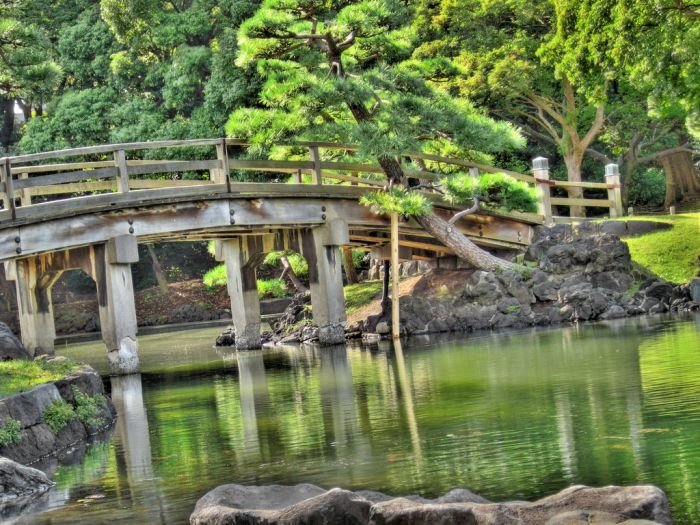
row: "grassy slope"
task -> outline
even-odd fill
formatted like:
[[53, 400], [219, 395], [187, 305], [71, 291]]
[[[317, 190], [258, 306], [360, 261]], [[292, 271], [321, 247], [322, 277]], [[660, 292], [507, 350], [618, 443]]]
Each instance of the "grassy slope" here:
[[365, 281], [357, 284], [344, 286], [346, 311], [349, 316], [363, 306], [371, 302], [381, 294], [382, 286], [382, 280], [377, 280], [375, 281]]
[[628, 217], [623, 220], [639, 220], [668, 222], [673, 224], [673, 228], [636, 237], [624, 238], [625, 242], [628, 244], [633, 261], [659, 277], [678, 284], [687, 283], [698, 271], [698, 258], [700, 254], [700, 212], [676, 215]]
[[48, 382], [57, 380], [63, 377], [68, 373], [76, 369], [78, 365], [70, 361], [56, 362], [32, 361], [4, 361], [0, 363], [0, 398], [15, 394], [20, 392], [29, 390], [35, 386]]

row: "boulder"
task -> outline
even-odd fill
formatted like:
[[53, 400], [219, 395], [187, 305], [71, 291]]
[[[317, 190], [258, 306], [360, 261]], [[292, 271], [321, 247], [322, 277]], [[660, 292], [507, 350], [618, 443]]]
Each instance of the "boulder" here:
[[32, 358], [23, 345], [20, 340], [16, 337], [7, 324], [0, 322], [0, 361], [13, 360], [29, 360]]
[[444, 503], [440, 504], [430, 503], [421, 503], [405, 498], [398, 498], [376, 504], [371, 507], [369, 518], [369, 525], [427, 525], [431, 524], [450, 525], [477, 525], [477, 521], [471, 509], [459, 503]]
[[50, 489], [54, 484], [44, 473], [36, 469], [22, 465], [4, 457], [0, 457], [0, 518], [5, 518], [19, 512], [34, 502]]
[[430, 525], [434, 524], [515, 525], [560, 525], [611, 524], [615, 523], [668, 525], [672, 523], [666, 496], [659, 488], [650, 485], [592, 488], [581, 486], [573, 486], [555, 495], [533, 502], [517, 501], [493, 503], [466, 489], [456, 489], [434, 500], [413, 496], [394, 498], [378, 492], [366, 491], [351, 492], [339, 489], [326, 491], [313, 485], [304, 484], [290, 487], [276, 485], [257, 487], [226, 485], [216, 488], [198, 501], [189, 522], [193, 525], [317, 525], [333, 524], [344, 525]]

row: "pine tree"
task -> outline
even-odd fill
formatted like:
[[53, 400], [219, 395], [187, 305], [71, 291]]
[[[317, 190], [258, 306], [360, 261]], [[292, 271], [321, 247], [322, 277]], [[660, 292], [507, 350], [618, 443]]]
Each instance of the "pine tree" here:
[[[464, 259], [477, 267], [490, 270], [509, 267], [510, 263], [483, 251], [444, 220], [432, 212], [428, 203], [418, 192], [413, 191], [400, 158], [408, 152], [448, 153], [483, 160], [485, 155], [515, 149], [523, 144], [522, 138], [511, 125], [496, 122], [480, 113], [464, 99], [455, 99], [430, 85], [436, 74], [453, 74], [448, 62], [436, 58], [423, 61], [409, 60], [416, 43], [411, 25], [413, 15], [410, 5], [393, 0], [333, 1], [305, 0], [265, 0], [253, 17], [242, 24], [239, 34], [239, 66], [255, 64], [264, 82], [259, 98], [262, 107], [239, 109], [231, 115], [227, 128], [230, 135], [251, 140], [255, 153], [260, 154], [276, 142], [292, 139], [333, 141], [358, 145], [358, 157], [376, 161], [383, 170], [389, 192], [368, 197], [367, 202], [386, 211], [390, 210], [412, 215], [422, 227]], [[490, 195], [490, 191], [474, 191], [460, 195], [471, 200], [475, 211], [480, 200], [473, 197]], [[533, 206], [530, 194], [527, 207]]]

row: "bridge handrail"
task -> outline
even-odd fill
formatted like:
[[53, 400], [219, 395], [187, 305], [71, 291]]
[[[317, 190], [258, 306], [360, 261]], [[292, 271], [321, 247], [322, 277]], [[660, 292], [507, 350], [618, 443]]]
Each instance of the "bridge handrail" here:
[[[283, 147], [302, 147], [308, 149], [310, 160], [254, 160], [229, 158], [228, 146], [248, 146], [251, 142], [233, 138], [209, 138], [137, 142], [89, 146], [6, 157], [0, 159], [0, 187], [4, 208], [0, 213], [0, 221], [10, 214], [12, 219], [17, 217], [17, 198], [21, 207], [33, 206], [32, 197], [45, 197], [83, 192], [110, 191], [121, 193], [137, 190], [165, 188], [179, 189], [186, 193], [188, 188], [210, 184], [223, 184], [229, 192], [233, 181], [230, 175], [232, 169], [263, 172], [277, 172], [293, 174], [293, 182], [302, 183], [302, 174], [311, 175], [312, 184], [321, 185], [329, 179], [355, 186], [382, 187], [384, 182], [362, 177], [358, 174], [379, 174], [383, 172], [379, 165], [343, 160], [322, 160], [320, 150], [358, 151], [358, 146], [326, 142], [299, 142], [279, 143]], [[475, 176], [481, 172], [506, 174], [521, 181], [537, 185], [549, 194], [550, 187], [611, 189], [610, 184], [602, 183], [555, 181], [542, 181], [534, 176], [466, 160], [419, 152], [407, 152], [406, 158], [467, 168]], [[216, 160], [174, 160], [126, 159], [126, 152], [144, 150], [179, 148], [186, 147], [216, 147]], [[613, 199], [542, 198], [548, 201], [549, 213], [551, 217], [551, 205], [570, 205], [598, 206], [612, 209], [616, 204]], [[139, 175], [177, 173], [189, 171], [209, 171], [209, 180], [148, 180], [132, 178]], [[43, 161], [69, 157], [112, 154], [114, 160], [95, 160], [42, 164], [31, 164]], [[406, 174], [411, 178], [434, 181], [443, 174], [426, 170], [405, 168]], [[543, 209], [541, 215], [548, 216]]]

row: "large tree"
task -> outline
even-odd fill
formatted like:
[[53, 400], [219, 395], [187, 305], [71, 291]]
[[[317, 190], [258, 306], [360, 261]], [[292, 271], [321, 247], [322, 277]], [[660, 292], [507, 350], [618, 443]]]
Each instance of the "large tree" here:
[[261, 107], [239, 109], [232, 114], [227, 128], [230, 135], [251, 139], [260, 150], [277, 141], [291, 139], [318, 139], [359, 145], [358, 156], [377, 161], [386, 176], [388, 192], [371, 201], [383, 208], [412, 214], [423, 228], [476, 267], [490, 269], [510, 267], [509, 263], [481, 250], [449, 223], [432, 212], [420, 195], [413, 192], [401, 159], [408, 151], [453, 152], [468, 157], [483, 157], [484, 153], [502, 152], [522, 145], [522, 139], [510, 125], [496, 122], [477, 111], [464, 99], [455, 99], [429, 85], [424, 73], [439, 67], [439, 61], [408, 61], [417, 44], [410, 24], [414, 13], [409, 5], [393, 0], [335, 1], [305, 0], [265, 0], [256, 14], [243, 24], [239, 33], [239, 65], [254, 63], [265, 80], [260, 96]]
[[[420, 0], [415, 26], [421, 45], [412, 53], [417, 60], [439, 55], [449, 58], [462, 73], [458, 81], [446, 84], [452, 93], [470, 98], [478, 105], [489, 109], [492, 115], [515, 122], [534, 141], [554, 145], [564, 161], [568, 180], [581, 182], [583, 157], [604, 128], [607, 112], [609, 81], [606, 70], [590, 66], [585, 72], [572, 67], [573, 58], [580, 51], [575, 41], [581, 36], [579, 26], [586, 14], [573, 8], [575, 0], [511, 0], [503, 3], [490, 0]], [[569, 197], [579, 198], [582, 194], [581, 188], [570, 188]], [[581, 206], [572, 206], [571, 215], [584, 215]]]

